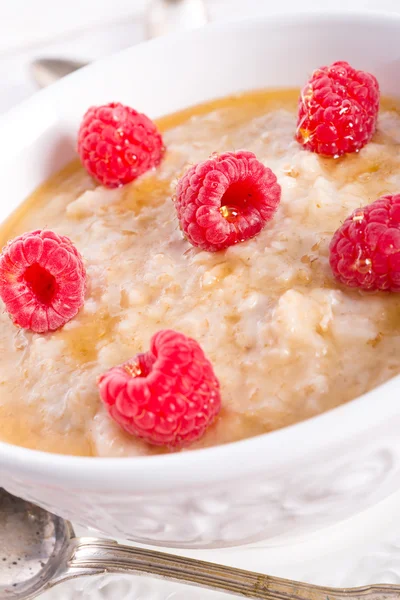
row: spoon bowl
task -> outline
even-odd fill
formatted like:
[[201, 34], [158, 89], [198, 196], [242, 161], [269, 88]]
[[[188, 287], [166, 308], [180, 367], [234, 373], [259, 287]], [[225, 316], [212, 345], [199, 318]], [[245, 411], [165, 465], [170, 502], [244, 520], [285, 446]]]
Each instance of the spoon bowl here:
[[0, 567], [0, 600], [32, 600], [46, 590], [66, 580], [78, 577], [106, 573], [135, 573], [220, 591], [248, 598], [270, 600], [281, 600], [286, 597], [295, 600], [341, 600], [362, 597], [366, 600], [399, 600], [400, 587], [395, 585], [374, 585], [361, 588], [338, 589], [311, 585], [273, 577], [220, 565], [118, 544], [114, 541], [91, 538], [76, 538], [72, 526], [66, 521], [29, 502], [15, 497], [0, 488], [0, 526], [1, 544]]
[[70, 541], [74, 536], [73, 529], [69, 523], [47, 511], [9, 494], [4, 490], [0, 488], [0, 523], [1, 539], [0, 562], [0, 599], [7, 598], [15, 600], [23, 600], [34, 596], [45, 589], [46, 583], [56, 575], [61, 556], [67, 551]]
[[[204, 0], [152, 0], [144, 18], [146, 37], [150, 39], [177, 31], [200, 27], [209, 22]], [[39, 87], [43, 88], [70, 74], [86, 65], [88, 63], [62, 58], [38, 58], [30, 63], [30, 72], [33, 79]]]

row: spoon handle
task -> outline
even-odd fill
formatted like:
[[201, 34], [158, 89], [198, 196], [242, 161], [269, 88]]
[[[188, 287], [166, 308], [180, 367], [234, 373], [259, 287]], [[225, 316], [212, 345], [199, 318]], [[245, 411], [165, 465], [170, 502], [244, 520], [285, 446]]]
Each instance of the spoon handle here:
[[149, 7], [146, 20], [147, 37], [152, 38], [172, 32], [195, 28], [205, 25], [208, 20], [206, 8], [204, 0], [152, 0]]
[[84, 538], [74, 540], [66, 576], [62, 579], [104, 573], [135, 573], [220, 591], [248, 598], [270, 600], [338, 600], [354, 599], [377, 600], [400, 600], [400, 586], [388, 585], [375, 585], [358, 588], [339, 589], [316, 586], [278, 578], [220, 565], [134, 547], [120, 545], [112, 541]]

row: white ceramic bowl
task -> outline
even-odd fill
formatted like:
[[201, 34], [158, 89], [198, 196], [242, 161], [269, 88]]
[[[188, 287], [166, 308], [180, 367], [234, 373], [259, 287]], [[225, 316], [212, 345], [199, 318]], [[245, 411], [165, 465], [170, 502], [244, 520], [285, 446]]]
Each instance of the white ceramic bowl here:
[[[396, 378], [363, 397], [319, 417], [276, 432], [221, 447], [166, 456], [117, 459], [76, 458], [42, 453], [0, 443], [0, 485], [80, 524], [100, 529], [104, 533], [146, 543], [182, 547], [205, 547], [242, 544], [251, 540], [297, 535], [353, 515], [397, 490], [400, 485], [400, 378]], [[340, 59], [375, 73], [385, 94], [400, 95], [400, 15], [334, 15], [291, 16], [215, 25], [182, 35], [160, 39], [133, 48], [91, 66], [40, 93], [5, 116], [0, 122], [0, 164], [1, 198], [0, 217], [4, 217], [45, 178], [72, 158], [78, 121], [88, 105], [117, 99], [156, 117], [205, 100], [243, 90], [272, 86], [300, 86], [314, 67]]]

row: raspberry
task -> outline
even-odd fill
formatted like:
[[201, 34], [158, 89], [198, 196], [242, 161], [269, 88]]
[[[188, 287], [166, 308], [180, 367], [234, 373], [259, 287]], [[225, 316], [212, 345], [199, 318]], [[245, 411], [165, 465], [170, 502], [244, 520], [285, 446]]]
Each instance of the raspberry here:
[[81, 256], [68, 237], [58, 235], [48, 230], [37, 230], [18, 237], [7, 244], [0, 257], [0, 295], [13, 322], [20, 327], [39, 333], [55, 330], [61, 327], [75, 316], [83, 304], [86, 285], [86, 274]]
[[388, 290], [394, 292], [400, 292], [400, 194], [383, 196], [368, 206], [356, 210], [344, 222], [334, 235], [330, 245], [330, 264], [335, 277], [342, 283], [351, 287], [356, 287], [366, 290]]
[[243, 150], [235, 153], [229, 152], [213, 157], [190, 168], [178, 183], [176, 193], [176, 209], [181, 228], [191, 244], [207, 251], [218, 251], [255, 236], [261, 231], [267, 221], [271, 219], [280, 201], [281, 189], [273, 172], [259, 161], [253, 153]]
[[362, 71], [357, 71], [346, 62], [336, 62], [328, 67], [322, 67], [316, 70], [303, 89], [299, 101], [299, 107], [296, 140], [308, 150], [324, 155], [337, 157], [346, 153], [357, 152], [371, 140], [376, 128], [379, 106], [379, 85], [376, 79], [372, 74]]
[[211, 364], [196, 341], [172, 330], [162, 330], [152, 337], [150, 351], [136, 356], [125, 364], [112, 368], [100, 377], [98, 382], [100, 395], [111, 417], [128, 432], [141, 438], [154, 445], [162, 445], [174, 448], [186, 445], [200, 438], [219, 412], [221, 404], [219, 386]]
[[82, 162], [89, 174], [106, 187], [112, 188], [127, 184], [151, 168], [157, 166], [160, 162], [164, 152], [164, 148], [162, 138], [155, 125], [147, 116], [119, 103], [110, 103], [103, 106], [89, 108], [83, 118], [78, 135], [78, 152]]

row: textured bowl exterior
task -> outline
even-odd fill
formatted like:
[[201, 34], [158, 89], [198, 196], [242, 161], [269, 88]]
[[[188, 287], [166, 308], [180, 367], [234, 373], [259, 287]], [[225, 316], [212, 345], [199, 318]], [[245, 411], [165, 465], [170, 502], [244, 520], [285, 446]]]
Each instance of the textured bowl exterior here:
[[[319, 417], [273, 433], [226, 446], [168, 456], [119, 459], [90, 459], [44, 454], [0, 443], [0, 485], [81, 525], [96, 528], [107, 535], [157, 545], [198, 548], [238, 545], [262, 538], [283, 541], [354, 515], [396, 491], [400, 486], [400, 412], [398, 402], [400, 379], [396, 378], [363, 397]], [[0, 218], [6, 217], [35, 186], [74, 156], [75, 136], [80, 117], [90, 104], [118, 100], [132, 105], [154, 117], [219, 96], [253, 88], [300, 85], [315, 66], [342, 59], [375, 73], [385, 94], [400, 95], [400, 44], [400, 16], [341, 14], [326, 15], [294, 15], [215, 25], [196, 31], [143, 44], [92, 65], [41, 92], [0, 119], [0, 177], [5, 202], [0, 204]]]

